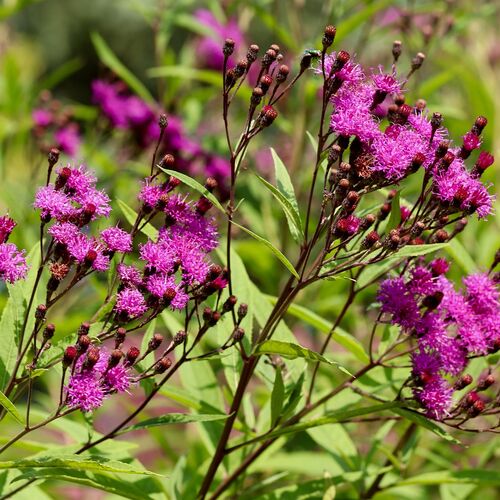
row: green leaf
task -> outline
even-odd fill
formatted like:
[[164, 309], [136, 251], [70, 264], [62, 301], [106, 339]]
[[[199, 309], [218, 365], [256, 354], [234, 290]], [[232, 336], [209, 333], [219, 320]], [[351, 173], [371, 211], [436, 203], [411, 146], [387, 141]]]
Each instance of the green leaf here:
[[454, 261], [458, 263], [463, 270], [468, 274], [472, 274], [478, 271], [477, 266], [473, 259], [462, 244], [457, 238], [453, 238], [449, 243], [446, 248], [446, 252], [452, 257]]
[[[27, 276], [25, 280], [21, 280], [12, 285], [7, 285], [9, 293], [9, 298], [4, 308], [0, 322], [0, 344], [2, 347], [0, 350], [0, 390], [4, 390], [9, 380], [16, 363], [19, 340], [29, 300], [37, 275], [40, 259], [40, 251], [37, 243], [29, 253], [26, 260], [30, 268]], [[30, 314], [27, 323], [25, 330], [25, 340], [32, 330], [34, 323], [34, 315]], [[35, 296], [34, 304], [38, 304], [37, 297]]]
[[121, 434], [137, 430], [160, 426], [174, 424], [179, 424], [197, 422], [219, 421], [227, 419], [229, 415], [211, 414], [192, 414], [173, 413], [149, 419], [146, 420], [125, 428], [118, 433]]
[[318, 362], [323, 362], [328, 364], [337, 366], [342, 371], [350, 375], [352, 375], [348, 371], [337, 363], [329, 360], [320, 354], [316, 352], [293, 343], [274, 340], [268, 340], [256, 346], [254, 353], [254, 355], [271, 354], [276, 354], [288, 359], [302, 358], [309, 361]]
[[476, 469], [472, 470], [467, 470], [451, 471], [447, 470], [424, 473], [416, 476], [401, 480], [394, 484], [387, 486], [387, 489], [397, 487], [411, 485], [428, 485], [448, 483], [463, 484], [474, 484], [484, 486], [496, 486], [500, 485], [500, 475], [497, 470], [481, 470]]
[[24, 420], [13, 403], [10, 400], [4, 393], [0, 391], [0, 405], [4, 407], [4, 408], [16, 421], [22, 425], [26, 424], [25, 423]]
[[391, 211], [389, 219], [387, 224], [385, 230], [388, 234], [392, 229], [394, 229], [400, 224], [401, 220], [400, 197], [400, 191], [397, 191], [391, 202]]
[[285, 389], [282, 374], [279, 365], [276, 369], [275, 381], [274, 382], [273, 390], [271, 394], [271, 428], [275, 426], [281, 414], [283, 407], [285, 393]]
[[140, 81], [116, 56], [101, 36], [97, 32], [93, 32], [90, 36], [95, 49], [101, 62], [108, 67], [122, 79], [137, 95], [150, 104], [155, 102], [155, 100], [148, 90]]
[[162, 171], [180, 180], [185, 184], [194, 189], [201, 194], [206, 198], [220, 211], [225, 214], [227, 212], [224, 208], [214, 195], [207, 190], [206, 188], [191, 177], [179, 172], [167, 169], [165, 169], [160, 167]]
[[371, 264], [365, 268], [357, 279], [357, 288], [363, 288], [380, 276], [382, 276], [392, 268], [398, 265], [399, 262], [406, 258], [420, 256], [435, 252], [448, 247], [449, 243], [437, 243], [435, 244], [413, 245], [408, 245], [399, 250], [396, 254], [392, 254], [387, 258], [377, 263]]
[[285, 214], [292, 237], [296, 242], [300, 244], [304, 237], [301, 223], [300, 216], [295, 210], [291, 203], [278, 189], [263, 178], [257, 174], [257, 177], [262, 184], [269, 190], [281, 206]]
[[[332, 322], [320, 316], [314, 312], [298, 304], [291, 304], [288, 309], [287, 313], [297, 318], [302, 320], [315, 328], [320, 332], [328, 334], [330, 331], [332, 326]], [[354, 355], [359, 360], [363, 362], [369, 362], [369, 357], [361, 343], [357, 339], [341, 328], [337, 327], [334, 332], [332, 339]], [[267, 296], [273, 304], [276, 302], [276, 297]]]
[[35, 458], [29, 458], [0, 462], [0, 469], [8, 469], [53, 468], [67, 469], [81, 471], [110, 472], [115, 473], [145, 475], [162, 477], [160, 475], [150, 471], [143, 470], [126, 463], [98, 456], [92, 455], [92, 457], [88, 456], [75, 455], [38, 456]]
[[[127, 221], [130, 225], [134, 226], [137, 218], [137, 212], [131, 208], [131, 207], [121, 200], [117, 199], [118, 206], [124, 215]], [[152, 240], [156, 241], [158, 234], [157, 230], [152, 224], [148, 223], [141, 228], [142, 233]]]
[[444, 430], [438, 425], [431, 420], [420, 414], [414, 411], [402, 408], [393, 408], [392, 411], [397, 414], [429, 430], [438, 436], [450, 442], [457, 444], [462, 444], [459, 440], [455, 438]]
[[297, 272], [294, 267], [286, 257], [275, 247], [267, 240], [241, 225], [233, 221], [232, 220], [232, 224], [238, 227], [245, 232], [254, 238], [258, 241], [262, 243], [271, 250], [274, 254], [290, 272], [294, 276], [298, 279], [300, 278]]

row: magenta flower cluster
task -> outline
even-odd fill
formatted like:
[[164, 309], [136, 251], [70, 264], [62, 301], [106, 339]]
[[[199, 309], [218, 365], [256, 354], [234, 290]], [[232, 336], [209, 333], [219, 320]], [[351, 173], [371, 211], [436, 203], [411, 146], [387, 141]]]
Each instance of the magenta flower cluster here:
[[[368, 75], [360, 65], [353, 62], [347, 53], [332, 53], [325, 59], [325, 76], [331, 76], [331, 102], [333, 106], [330, 122], [331, 129], [338, 135], [340, 142], [353, 139], [349, 161], [366, 183], [382, 185], [398, 182], [422, 166], [433, 179], [433, 195], [438, 203], [449, 212], [461, 211], [467, 214], [476, 213], [479, 218], [484, 218], [491, 212], [493, 198], [478, 177], [493, 163], [493, 157], [484, 150], [480, 153], [472, 169], [468, 170], [464, 161], [481, 146], [481, 134], [486, 122], [485, 118], [479, 117], [474, 126], [463, 138], [462, 145], [455, 147], [448, 139], [448, 131], [443, 127], [441, 115], [429, 117], [423, 101], [414, 107], [404, 103], [404, 84], [395, 73], [384, 73], [382, 67]], [[315, 72], [323, 73], [321, 67]]]
[[81, 354], [75, 364], [75, 369], [70, 377], [66, 388], [66, 403], [68, 407], [81, 409], [84, 412], [90, 412], [100, 407], [107, 396], [115, 392], [125, 392], [129, 387], [131, 382], [130, 369], [126, 359], [119, 364], [114, 365], [111, 357], [108, 351], [104, 348], [98, 349], [92, 346], [85, 354]]
[[456, 291], [454, 285], [443, 275], [448, 269], [448, 263], [442, 259], [438, 259], [427, 265], [417, 265], [410, 270], [407, 276], [402, 276], [385, 280], [381, 283], [378, 294], [378, 300], [381, 304], [381, 312], [390, 316], [392, 324], [399, 326], [404, 333], [415, 337], [418, 348], [412, 355], [412, 373], [415, 381], [414, 396], [427, 411], [428, 416], [438, 420], [447, 416], [452, 404], [453, 386], [450, 382], [450, 377], [457, 377], [464, 371], [471, 356], [482, 356], [494, 351], [500, 343], [500, 323], [498, 319], [500, 311], [498, 284], [493, 277], [485, 273], [473, 274], [463, 279], [465, 287], [462, 291]]
[[0, 217], [0, 280], [12, 283], [25, 277], [28, 270], [24, 250], [19, 251], [15, 244], [7, 242], [10, 235], [16, 225], [15, 221], [6, 215]]

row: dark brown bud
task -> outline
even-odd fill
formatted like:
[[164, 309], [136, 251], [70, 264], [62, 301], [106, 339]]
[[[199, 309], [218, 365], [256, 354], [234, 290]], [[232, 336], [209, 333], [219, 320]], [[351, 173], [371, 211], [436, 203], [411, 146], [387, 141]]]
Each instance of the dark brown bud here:
[[443, 166], [446, 168], [455, 160], [455, 155], [450, 151], [448, 151], [443, 157], [441, 161], [442, 161]]
[[122, 351], [118, 349], [116, 349], [111, 352], [108, 362], [108, 369], [110, 369], [118, 365], [123, 357], [124, 355]]
[[209, 324], [210, 326], [214, 326], [220, 320], [221, 316], [221, 314], [217, 311], [213, 311], [211, 317], [209, 321]]
[[445, 156], [445, 155], [448, 151], [449, 145], [449, 141], [442, 141], [438, 146], [436, 150], [436, 158], [441, 158]]
[[276, 77], [276, 82], [278, 83], [282, 83], [286, 80], [288, 76], [290, 71], [288, 66], [283, 64], [279, 68]]
[[175, 157], [171, 154], [167, 154], [165, 155], [164, 155], [160, 162], [160, 166], [168, 169], [174, 166], [175, 162]]
[[492, 385], [495, 383], [495, 379], [493, 375], [489, 373], [489, 375], [479, 381], [477, 385], [477, 391], [483, 391], [487, 389]]
[[225, 40], [223, 47], [223, 53], [226, 58], [230, 56], [234, 51], [235, 43], [233, 39], [228, 38], [228, 39]]
[[381, 207], [378, 215], [378, 219], [382, 221], [383, 220], [385, 220], [390, 213], [391, 211], [391, 203], [384, 203]]
[[198, 214], [203, 215], [211, 209], [213, 205], [212, 204], [206, 197], [202, 196], [201, 196], [198, 201], [196, 205], [196, 210]]
[[57, 148], [53, 148], [49, 151], [48, 156], [48, 162], [50, 167], [52, 167], [58, 162], [60, 154], [60, 152]]
[[83, 365], [85, 369], [89, 369], [93, 368], [100, 358], [100, 352], [98, 348], [94, 346], [92, 346], [88, 349], [86, 358]]
[[423, 99], [418, 99], [415, 103], [415, 111], [417, 114], [421, 114], [426, 108], [427, 106], [427, 102]]
[[325, 50], [330, 47], [333, 43], [336, 35], [336, 27], [331, 25], [327, 25], [329, 26], [326, 26], [322, 40], [323, 49]]
[[264, 95], [268, 90], [273, 81], [272, 77], [271, 76], [266, 74], [262, 76], [259, 82], [259, 86], [263, 91]]
[[456, 224], [454, 229], [454, 233], [456, 234], [462, 232], [468, 223], [468, 222], [467, 218], [461, 218]]
[[163, 341], [163, 337], [160, 333], [155, 333], [148, 343], [148, 351], [150, 352], [155, 350], [160, 346]]
[[274, 121], [277, 118], [278, 114], [275, 109], [271, 106], [267, 105], [262, 110], [260, 116], [260, 123], [263, 128], [270, 126]]
[[226, 73], [225, 80], [225, 84], [227, 88], [227, 89], [231, 89], [235, 84], [237, 80], [237, 77], [235, 72], [234, 69], [229, 69]]
[[405, 102], [405, 95], [403, 94], [397, 94], [394, 99], [394, 104], [395, 104], [399, 107], [403, 105]]
[[171, 367], [172, 363], [172, 361], [167, 357], [162, 357], [156, 364], [154, 368], [155, 373], [158, 374], [164, 373], [165, 371]]
[[414, 237], [420, 236], [425, 229], [425, 224], [421, 221], [419, 221], [415, 223], [415, 224], [411, 229], [411, 235]]
[[259, 46], [255, 44], [251, 44], [247, 52], [246, 58], [248, 62], [248, 65], [251, 65], [257, 58], [259, 50]]
[[478, 399], [472, 405], [470, 409], [469, 407], [468, 415], [472, 417], [478, 416], [479, 414], [483, 412], [485, 408], [485, 404], [482, 400]]
[[371, 231], [371, 232], [367, 234], [362, 244], [362, 247], [366, 249], [370, 248], [377, 243], [380, 239], [379, 234], [375, 231]]
[[263, 90], [259, 87], [255, 87], [252, 92], [251, 101], [252, 106], [256, 106], [260, 103], [262, 98], [264, 94]]
[[420, 52], [416, 54], [416, 56], [412, 59], [411, 63], [411, 67], [412, 71], [415, 71], [419, 69], [422, 65], [424, 61], [426, 56], [422, 53]]
[[437, 112], [434, 112], [431, 119], [431, 124], [433, 132], [439, 128], [442, 124], [443, 120], [443, 117], [441, 113]]
[[204, 187], [210, 192], [212, 192], [217, 188], [218, 184], [217, 180], [215, 178], [211, 177], [210, 177], [206, 179]]
[[91, 265], [97, 258], [98, 255], [96, 251], [92, 249], [90, 249], [85, 256], [85, 262], [87, 265]]
[[328, 155], [328, 164], [331, 165], [337, 162], [342, 152], [342, 149], [336, 144], [330, 148]]
[[424, 154], [420, 152], [418, 152], [413, 158], [412, 162], [410, 166], [411, 170], [415, 172], [419, 169], [421, 165], [425, 162], [426, 158]]
[[471, 131], [477, 135], [480, 135], [486, 126], [488, 122], [487, 118], [483, 116], [478, 116], [475, 121], [474, 125]]
[[211, 319], [212, 315], [212, 309], [209, 307], [205, 307], [203, 311], [203, 312], [202, 316], [205, 322], [207, 322]]
[[443, 243], [447, 241], [449, 237], [448, 233], [445, 230], [441, 229], [440, 228], [434, 235], [434, 240], [439, 243]]
[[66, 348], [63, 357], [63, 367], [66, 368], [72, 364], [76, 358], [78, 354], [77, 348], [76, 347], [71, 345]]
[[115, 349], [118, 349], [123, 343], [125, 339], [126, 335], [126, 329], [122, 327], [118, 328], [115, 334]]
[[187, 336], [186, 332], [182, 330], [181, 330], [177, 332], [173, 339], [173, 342], [175, 346], [182, 344], [185, 340]]
[[235, 304], [236, 306], [237, 301], [237, 297], [233, 295], [231, 295], [224, 303], [222, 307], [222, 309], [224, 312], [228, 312], [234, 309]]
[[43, 332], [43, 337], [44, 341], [48, 341], [49, 340], [54, 336], [55, 330], [56, 329], [54, 324], [50, 323], [48, 323], [45, 328]]
[[91, 343], [91, 338], [87, 335], [82, 335], [78, 337], [78, 338], [76, 346], [78, 350], [78, 353], [81, 354], [85, 353], [89, 347]]
[[45, 304], [41, 304], [37, 306], [35, 313], [35, 318], [38, 320], [42, 320], [45, 318], [47, 310], [47, 308]]
[[464, 374], [462, 377], [455, 382], [454, 387], [455, 390], [461, 390], [469, 385], [473, 382], [473, 377], [469, 374]]
[[393, 43], [392, 49], [392, 53], [394, 60], [394, 62], [397, 62], [402, 52], [402, 42], [399, 40], [395, 40]]
[[268, 49], [265, 53], [262, 59], [262, 67], [267, 68], [275, 61], [277, 56], [277, 52], [272, 49]]
[[212, 281], [218, 277], [222, 272], [222, 267], [218, 265], [214, 264], [209, 269], [209, 271], [207, 277], [207, 281]]
[[131, 347], [130, 347], [126, 354], [125, 363], [128, 366], [133, 366], [140, 354], [140, 350], [137, 347], [133, 346]]
[[361, 230], [365, 230], [372, 226], [375, 222], [376, 220], [376, 216], [372, 214], [367, 214], [362, 220], [360, 226]]
[[83, 322], [78, 329], [77, 334], [79, 336], [84, 335], [88, 335], [90, 328], [90, 323], [88, 322]]
[[241, 78], [239, 77], [243, 76], [247, 69], [248, 65], [248, 61], [245, 59], [239, 61], [233, 70], [236, 77], [237, 78]]
[[158, 124], [161, 129], [165, 129], [168, 125], [168, 121], [167, 116], [166, 114], [161, 114], [159, 118]]
[[238, 342], [242, 340], [245, 334], [245, 330], [242, 328], [240, 327], [236, 327], [233, 333], [233, 339]]
[[237, 314], [238, 318], [240, 321], [247, 315], [248, 309], [248, 305], [245, 303], [241, 303], [238, 308]]

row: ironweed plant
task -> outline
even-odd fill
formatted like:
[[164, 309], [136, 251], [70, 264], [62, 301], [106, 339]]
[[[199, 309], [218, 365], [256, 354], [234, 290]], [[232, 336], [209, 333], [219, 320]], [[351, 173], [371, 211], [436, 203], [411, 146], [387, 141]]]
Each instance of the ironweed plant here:
[[[112, 420], [105, 432], [78, 436], [78, 445], [55, 447], [33, 455], [1, 462], [0, 468], [21, 471], [2, 498], [12, 497], [38, 480], [60, 479], [92, 486], [133, 498], [164, 498], [166, 494], [158, 475], [128, 458], [111, 459], [108, 450], [122, 442], [117, 436], [167, 424], [200, 422], [210, 451], [194, 473], [178, 476], [172, 491], [180, 498], [213, 498], [258, 495], [259, 487], [282, 479], [263, 477], [253, 464], [276, 443], [284, 448], [300, 433], [335, 423], [381, 426], [375, 439], [382, 440], [396, 423], [402, 426], [398, 440], [381, 465], [374, 462], [375, 449], [367, 450], [363, 473], [348, 480], [338, 477], [307, 484], [315, 494], [354, 481], [359, 498], [369, 498], [399, 482], [391, 467], [422, 427], [449, 441], [457, 441], [447, 430], [498, 433], [499, 395], [496, 379], [500, 342], [498, 252], [489, 269], [464, 277], [460, 290], [446, 275], [452, 263], [431, 254], [444, 248], [465, 228], [470, 217], [486, 219], [493, 209], [493, 193], [480, 177], [495, 159], [480, 147], [487, 118], [479, 116], [459, 140], [453, 143], [440, 112], [428, 110], [424, 99], [409, 104], [404, 93], [426, 58], [420, 52], [407, 63], [400, 61], [402, 43], [394, 41], [391, 68], [364, 69], [346, 50], [333, 50], [336, 27], [326, 26], [320, 49], [305, 50], [295, 71], [285, 64], [280, 46], [273, 44], [264, 51], [251, 44], [242, 60], [234, 59], [236, 41], [226, 38], [221, 51], [222, 116], [229, 157], [201, 184], [185, 173], [191, 161], [216, 161], [195, 145], [183, 143], [177, 122], [163, 113], [157, 122], [155, 109], [113, 82], [95, 81], [94, 98], [111, 127], [127, 128], [138, 145], [156, 144], [151, 164], [145, 166], [136, 201], [111, 200], [90, 169], [82, 165], [59, 165], [59, 150], [50, 149], [45, 184], [37, 190], [33, 205], [39, 216], [39, 243], [28, 253], [7, 240], [17, 224], [7, 214], [0, 218], [0, 276], [10, 294], [1, 319], [3, 340], [0, 369], [2, 418], [14, 418], [21, 427], [0, 448], [4, 457], [32, 434], [59, 421], [71, 423], [80, 412], [92, 430], [92, 414], [113, 398], [130, 399], [128, 415]], [[303, 197], [274, 149], [276, 184], [257, 176], [283, 212], [291, 238], [285, 254], [239, 218], [240, 190], [247, 174], [244, 161], [253, 140], [279, 121], [280, 104], [303, 78], [322, 81], [317, 129], [314, 163], [302, 167], [309, 175], [307, 191]], [[189, 364], [193, 373], [207, 361], [218, 367], [218, 378], [208, 381], [223, 387], [221, 405], [192, 405], [193, 413], [165, 412], [147, 420], [142, 413], [164, 395], [177, 402], [190, 396], [175, 390], [178, 374]], [[240, 235], [249, 235], [273, 253], [285, 277], [276, 298], [265, 297], [250, 280], [233, 244]], [[107, 280], [106, 297], [92, 297], [95, 312], [70, 337], [57, 338], [58, 325], [50, 322], [53, 310], [91, 279]], [[324, 280], [347, 279], [347, 291], [333, 326], [296, 302], [304, 291]], [[362, 293], [376, 286], [375, 317], [367, 346], [339, 327]], [[302, 346], [283, 322], [289, 312], [327, 333], [319, 351]], [[233, 102], [248, 80], [252, 89], [243, 126], [239, 131], [231, 118]], [[38, 382], [51, 373], [57, 375], [58, 384], [51, 392], [50, 411], [43, 413], [36, 408]], [[328, 348], [335, 341], [356, 355], [357, 365], [345, 367]], [[150, 490], [122, 483], [115, 474], [146, 474]], [[40, 108], [36, 112], [37, 138], [52, 121], [49, 110]], [[317, 377], [324, 371], [342, 371], [325, 392]], [[114, 201], [124, 215], [121, 224], [105, 227]], [[417, 178], [420, 190], [414, 199], [402, 198], [403, 189]], [[156, 319], [165, 317], [172, 335], [157, 333]], [[61, 131], [75, 127], [58, 128], [60, 146], [76, 147]], [[349, 391], [353, 397], [338, 405], [338, 395]], [[471, 470], [465, 481], [478, 481]]]

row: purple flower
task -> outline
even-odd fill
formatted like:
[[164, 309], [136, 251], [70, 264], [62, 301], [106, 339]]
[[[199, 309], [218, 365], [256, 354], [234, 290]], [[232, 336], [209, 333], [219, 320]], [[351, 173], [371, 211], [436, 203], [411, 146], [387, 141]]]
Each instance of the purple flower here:
[[176, 284], [173, 276], [169, 276], [158, 274], [149, 277], [146, 284], [146, 287], [151, 294], [158, 298], [169, 297], [170, 305], [173, 309], [183, 309], [189, 301], [189, 297], [180, 285]]
[[6, 243], [12, 231], [15, 227], [16, 226], [16, 222], [7, 215], [0, 217], [0, 244], [5, 243]]
[[413, 391], [416, 398], [424, 407], [427, 411], [427, 415], [432, 418], [437, 420], [441, 420], [448, 414], [452, 401], [453, 390], [449, 385], [446, 380], [438, 376], [434, 376], [423, 388], [418, 388]]
[[50, 218], [61, 219], [68, 218], [76, 212], [76, 211], [72, 204], [70, 199], [62, 192], [57, 190], [51, 185], [39, 188], [35, 197], [34, 207], [41, 210], [41, 217], [44, 219]]
[[126, 314], [127, 317], [132, 319], [141, 316], [148, 309], [144, 297], [137, 289], [131, 288], [126, 288], [117, 293], [115, 308], [116, 312], [120, 314]]
[[[350, 59], [343, 67], [341, 70], [335, 73], [336, 78], [344, 82], [344, 84], [357, 84], [361, 82], [365, 79], [365, 75], [360, 65], [355, 63]], [[338, 54], [334, 51], [325, 58], [325, 74], [329, 76]], [[320, 66], [314, 69], [317, 74], [322, 74], [321, 64]]]
[[404, 330], [409, 331], [415, 327], [420, 320], [419, 308], [415, 298], [409, 292], [403, 278], [399, 277], [385, 280], [381, 283], [377, 297], [377, 299], [381, 304], [381, 311], [392, 315], [391, 323], [401, 326]]
[[151, 209], [155, 207], [158, 202], [160, 198], [165, 192], [163, 188], [159, 185], [155, 184], [150, 184], [148, 178], [144, 182], [140, 192], [138, 198], [145, 205]]
[[361, 222], [359, 218], [353, 215], [349, 215], [346, 217], [344, 217], [338, 220], [335, 229], [336, 234], [341, 237], [348, 237], [356, 234], [359, 229]]
[[125, 286], [131, 287], [140, 285], [142, 282], [142, 276], [141, 272], [137, 268], [133, 266], [120, 263], [117, 267], [117, 271], [121, 281]]
[[0, 243], [0, 280], [6, 281], [13, 284], [17, 280], [25, 278], [28, 268], [25, 257], [25, 250], [19, 251], [15, 245], [11, 243]]
[[106, 229], [102, 232], [100, 236], [105, 243], [109, 251], [130, 252], [132, 249], [132, 238], [130, 234], [123, 230], [117, 227], [111, 227]]
[[437, 258], [430, 263], [430, 267], [432, 271], [435, 276], [439, 276], [447, 273], [450, 267], [449, 263], [445, 259], [441, 258]]
[[481, 141], [480, 137], [472, 132], [469, 132], [463, 136], [463, 148], [467, 151], [469, 152], [480, 147], [481, 143]]
[[108, 392], [115, 390], [118, 392], [126, 392], [130, 386], [130, 377], [128, 371], [126, 367], [122, 365], [117, 365], [106, 372], [104, 376], [104, 385]]
[[410, 293], [424, 295], [430, 295], [437, 291], [438, 288], [436, 284], [433, 279], [433, 276], [430, 270], [423, 266], [416, 266], [410, 271], [411, 277], [408, 283], [408, 289]]
[[67, 405], [71, 408], [78, 408], [85, 412], [90, 412], [98, 408], [102, 405], [105, 395], [104, 388], [99, 380], [93, 371], [90, 370], [72, 375], [66, 388], [67, 400]]
[[58, 147], [62, 151], [63, 151], [72, 156], [76, 155], [78, 153], [81, 143], [81, 138], [79, 134], [78, 126], [74, 123], [71, 123], [66, 126], [61, 128], [55, 132], [54, 137]]
[[[220, 22], [209, 10], [203, 9], [198, 9], [194, 15], [199, 24], [208, 28], [211, 34], [201, 38], [197, 45], [196, 51], [197, 59], [203, 67], [216, 70], [222, 70], [224, 56], [222, 53], [222, 46], [226, 38], [232, 38], [235, 42], [235, 46], [239, 47], [244, 45], [244, 37], [235, 19], [230, 19], [224, 24]], [[229, 64], [233, 66], [234, 60], [230, 58]]]
[[475, 314], [480, 315], [491, 315], [500, 313], [499, 302], [499, 293], [496, 283], [485, 273], [480, 273], [467, 276], [463, 281], [466, 287], [466, 298], [467, 302], [471, 307]]
[[401, 84], [397, 79], [395, 73], [390, 74], [384, 73], [382, 66], [379, 66], [379, 74], [372, 74], [372, 79], [376, 90], [380, 91], [386, 94], [401, 93]]

